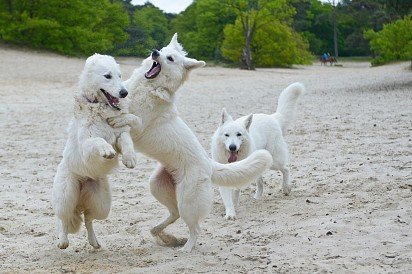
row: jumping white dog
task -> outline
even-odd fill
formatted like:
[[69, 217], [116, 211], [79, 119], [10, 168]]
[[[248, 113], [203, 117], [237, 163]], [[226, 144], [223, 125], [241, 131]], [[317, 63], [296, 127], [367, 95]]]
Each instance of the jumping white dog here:
[[[219, 127], [214, 134], [212, 140], [212, 158], [219, 163], [230, 163], [245, 159], [257, 149], [265, 149], [269, 151], [273, 158], [273, 164], [270, 169], [282, 171], [283, 181], [282, 188], [285, 195], [289, 194], [291, 190], [290, 179], [288, 164], [288, 149], [283, 137], [283, 133], [293, 120], [295, 115], [297, 101], [299, 97], [304, 91], [304, 86], [299, 83], [294, 83], [287, 87], [281, 94], [278, 101], [277, 112], [271, 115], [261, 114], [252, 114], [240, 118], [234, 121], [230, 115], [223, 108], [221, 122]], [[220, 192], [226, 212], [225, 219], [236, 219], [236, 214], [234, 204], [238, 203], [240, 191], [239, 189], [220, 187]], [[261, 176], [257, 181], [257, 187], [254, 198], [258, 199], [262, 196], [263, 188], [263, 181]]]
[[[108, 120], [114, 126], [130, 125], [135, 148], [139, 151], [161, 162], [150, 178], [150, 186], [151, 192], [156, 199], [168, 208], [170, 215], [161, 223], [151, 230], [152, 235], [163, 244], [170, 246], [177, 246], [186, 242], [182, 250], [190, 252], [194, 247], [200, 230], [199, 221], [210, 212], [213, 203], [211, 183], [228, 187], [240, 187], [255, 179], [272, 164], [272, 158], [268, 152], [264, 150], [257, 151], [244, 160], [232, 164], [224, 165], [211, 160], [193, 133], [186, 124], [179, 116], [174, 102], [175, 92], [183, 84], [191, 70], [204, 66], [205, 62], [186, 57], [186, 53], [178, 42], [176, 33], [168, 45], [159, 51], [153, 51], [150, 57], [144, 60], [140, 68], [136, 69], [130, 79], [126, 81], [125, 85], [129, 92], [131, 101], [129, 109], [130, 114]], [[188, 242], [168, 234], [163, 231], [166, 227], [177, 220], [180, 216], [188, 226], [190, 236]]]
[[87, 59], [79, 81], [81, 92], [75, 95], [75, 103], [74, 116], [68, 128], [68, 139], [63, 154], [63, 158], [59, 165], [54, 180], [52, 198], [52, 203], [57, 217], [58, 247], [64, 249], [69, 246], [68, 233], [75, 233], [79, 230], [82, 219], [80, 214], [84, 212], [84, 220], [88, 235], [88, 241], [95, 249], [100, 247], [95, 235], [92, 224], [93, 219], [101, 220], [107, 218], [111, 205], [111, 192], [107, 177], [108, 173], [118, 166], [118, 153], [122, 153], [122, 161], [129, 168], [133, 168], [136, 164], [136, 157], [128, 126], [113, 128], [107, 123], [107, 119], [127, 112], [128, 105], [124, 98], [129, 93], [123, 86], [119, 67], [112, 56], [95, 54]]

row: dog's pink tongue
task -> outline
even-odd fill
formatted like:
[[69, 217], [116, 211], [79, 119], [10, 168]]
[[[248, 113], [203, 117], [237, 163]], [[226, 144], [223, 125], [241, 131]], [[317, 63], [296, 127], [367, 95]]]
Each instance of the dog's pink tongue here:
[[237, 153], [235, 152], [230, 152], [229, 159], [228, 157], [228, 162], [231, 163], [237, 161]]
[[153, 66], [148, 72], [146, 72], [145, 76], [149, 78], [154, 76], [155, 75], [160, 72], [160, 66], [158, 65]]

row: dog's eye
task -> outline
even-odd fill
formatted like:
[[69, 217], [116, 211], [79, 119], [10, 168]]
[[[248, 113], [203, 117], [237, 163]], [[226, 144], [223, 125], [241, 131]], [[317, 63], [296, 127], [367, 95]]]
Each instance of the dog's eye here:
[[172, 62], [174, 62], [174, 59], [170, 56], [168, 56], [167, 59]]
[[241, 133], [237, 133], [238, 138], [239, 137], [243, 135]]
[[227, 137], [229, 137], [229, 134], [225, 133], [224, 135]]
[[119, 73], [118, 77], [121, 78], [121, 75]]
[[111, 74], [106, 74], [103, 76], [107, 79], [111, 79], [112, 78]]

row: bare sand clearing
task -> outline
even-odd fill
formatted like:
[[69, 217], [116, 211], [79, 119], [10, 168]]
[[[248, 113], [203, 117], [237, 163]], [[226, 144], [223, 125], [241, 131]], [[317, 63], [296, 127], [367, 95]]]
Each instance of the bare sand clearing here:
[[[300, 101], [297, 122], [285, 135], [291, 151], [291, 171], [294, 187], [290, 196], [281, 195], [281, 173], [269, 171], [264, 174], [265, 188], [262, 200], [253, 200], [254, 186], [242, 191], [237, 221], [228, 221], [223, 218], [224, 209], [216, 190], [213, 211], [201, 225], [203, 231], [192, 254], [181, 253], [178, 249], [158, 246], [148, 230], [164, 218], [166, 211], [149, 193], [148, 178], [156, 163], [143, 155], [139, 155], [139, 165], [132, 171], [123, 166], [111, 177], [113, 204], [108, 220], [95, 222], [95, 229], [103, 249], [96, 251], [88, 245], [85, 229], [69, 237], [70, 247], [63, 251], [57, 249], [53, 213], [50, 202], [52, 182], [66, 139], [66, 128], [72, 112], [72, 94], [77, 88], [77, 80], [84, 63], [83, 59], [67, 58], [51, 54], [25, 52], [12, 49], [0, 49], [0, 132], [1, 136], [0, 157], [0, 234], [0, 272], [83, 272], [178, 273], [209, 272], [215, 273], [322, 272], [389, 272], [410, 273], [412, 268], [412, 74], [407, 68], [410, 63], [400, 63], [371, 69], [368, 63], [343, 63], [343, 67], [322, 67], [318, 64], [294, 69], [259, 69], [253, 72], [217, 67], [208, 67], [195, 71], [180, 91], [177, 104], [182, 116], [194, 131], [206, 149], [210, 152], [210, 139], [219, 122], [221, 109], [225, 106], [234, 117], [255, 112], [273, 113], [280, 91], [292, 82], [299, 81], [306, 85], [308, 92]], [[133, 59], [119, 59], [126, 79], [139, 63]], [[181, 220], [167, 230], [179, 236], [188, 236], [186, 227]]]

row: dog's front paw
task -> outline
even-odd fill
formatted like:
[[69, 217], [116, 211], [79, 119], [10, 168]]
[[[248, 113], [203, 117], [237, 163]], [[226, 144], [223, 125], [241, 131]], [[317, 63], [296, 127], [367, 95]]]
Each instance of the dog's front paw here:
[[111, 126], [116, 128], [125, 126], [129, 125], [130, 121], [129, 120], [128, 115], [119, 115], [121, 116], [112, 117], [107, 119], [108, 124]]
[[124, 165], [128, 168], [132, 168], [131, 169], [135, 167], [137, 163], [137, 157], [136, 153], [130, 153], [132, 154], [127, 154], [122, 156], [122, 161]]
[[106, 159], [112, 159], [116, 156], [116, 152], [111, 145], [107, 144], [98, 147], [98, 152], [100, 156]]
[[235, 208], [228, 208], [227, 210], [226, 208], [226, 212], [225, 219], [228, 220], [236, 220], [236, 213], [234, 209]]

